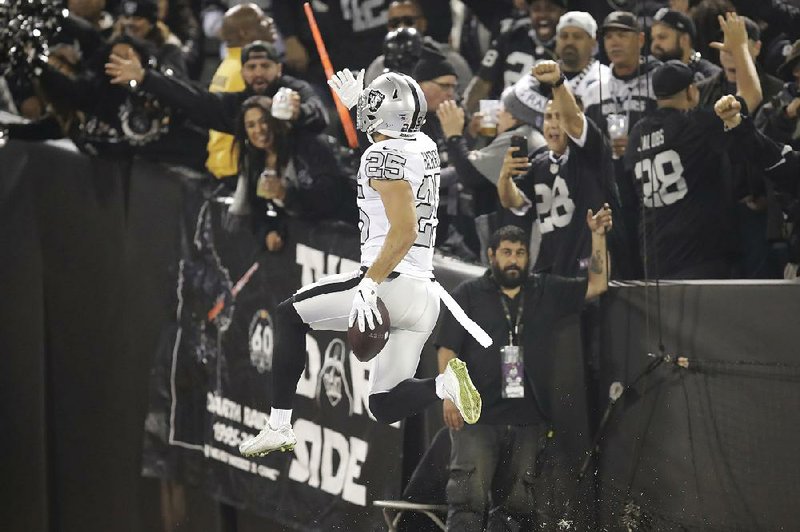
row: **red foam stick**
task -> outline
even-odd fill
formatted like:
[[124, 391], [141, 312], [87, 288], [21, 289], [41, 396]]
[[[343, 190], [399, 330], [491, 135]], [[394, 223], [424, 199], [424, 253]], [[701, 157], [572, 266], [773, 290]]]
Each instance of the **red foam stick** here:
[[[334, 75], [334, 70], [329, 58], [328, 53], [320, 32], [312, 9], [310, 3], [304, 2], [304, 9], [327, 80]], [[348, 143], [351, 148], [358, 148], [358, 142], [356, 132], [348, 110], [341, 102], [335, 92], [331, 89], [337, 109]]]

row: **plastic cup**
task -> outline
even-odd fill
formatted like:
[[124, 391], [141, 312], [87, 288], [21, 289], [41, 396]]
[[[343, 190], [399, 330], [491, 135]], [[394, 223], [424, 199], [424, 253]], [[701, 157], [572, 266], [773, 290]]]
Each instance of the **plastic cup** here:
[[277, 91], [272, 100], [271, 112], [272, 116], [280, 120], [289, 120], [292, 118], [293, 112], [291, 101], [292, 90], [283, 86]]
[[498, 100], [480, 100], [479, 105], [480, 105], [479, 109], [482, 116], [479, 129], [481, 135], [489, 137], [493, 137], [497, 135], [497, 129], [498, 115], [501, 102]]

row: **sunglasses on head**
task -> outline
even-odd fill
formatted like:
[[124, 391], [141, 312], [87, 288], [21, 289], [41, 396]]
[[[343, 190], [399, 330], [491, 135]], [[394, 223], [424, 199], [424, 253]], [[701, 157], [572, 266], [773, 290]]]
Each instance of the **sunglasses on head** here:
[[389, 29], [393, 30], [399, 27], [410, 27], [415, 25], [416, 21], [419, 17], [417, 16], [402, 16], [398, 17], [395, 17], [388, 19], [387, 25]]

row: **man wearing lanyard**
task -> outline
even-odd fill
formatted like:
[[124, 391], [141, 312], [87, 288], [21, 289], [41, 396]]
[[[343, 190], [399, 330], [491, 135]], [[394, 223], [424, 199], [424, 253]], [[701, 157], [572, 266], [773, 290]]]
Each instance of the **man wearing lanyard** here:
[[[499, 228], [491, 237], [487, 251], [491, 267], [480, 277], [463, 283], [452, 293], [466, 313], [492, 337], [493, 345], [486, 350], [466, 335], [450, 313], [445, 311], [437, 339], [439, 364], [442, 368], [455, 356], [469, 364], [474, 384], [481, 394], [483, 405], [481, 420], [473, 425], [465, 425], [454, 405], [445, 400], [443, 410], [445, 424], [451, 429], [452, 444], [449, 482], [447, 486], [448, 514], [447, 529], [467, 532], [484, 530], [486, 511], [506, 522], [514, 521], [523, 529], [553, 529], [558, 509], [541, 494], [531, 493], [531, 485], [546, 485], [548, 479], [537, 479], [536, 463], [541, 461], [545, 443], [551, 435], [547, 413], [540, 408], [528, 369], [534, 356], [548, 356], [545, 351], [557, 321], [566, 315], [579, 312], [585, 300], [599, 295], [607, 290], [608, 270], [605, 235], [612, 225], [611, 211], [605, 206], [596, 214], [588, 210], [586, 221], [592, 233], [592, 252], [588, 278], [569, 278], [546, 274], [528, 275], [527, 234], [516, 226]], [[534, 354], [533, 345], [539, 346]]]

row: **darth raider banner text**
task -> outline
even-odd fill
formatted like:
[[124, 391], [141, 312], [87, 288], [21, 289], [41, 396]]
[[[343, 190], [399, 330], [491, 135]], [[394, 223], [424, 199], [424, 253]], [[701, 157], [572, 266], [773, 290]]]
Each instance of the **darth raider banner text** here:
[[246, 222], [232, 229], [226, 206], [211, 199], [187, 216], [178, 273], [176, 323], [163, 334], [152, 374], [149, 412], [146, 423], [144, 467], [145, 475], [177, 479], [204, 487], [219, 500], [292, 524], [320, 530], [340, 529], [371, 530], [383, 521], [379, 512], [371, 507], [372, 500], [399, 497], [402, 436], [401, 427], [378, 424], [367, 410], [370, 365], [357, 361], [345, 343], [345, 334], [311, 331], [306, 337], [306, 353], [295, 354], [307, 358], [306, 369], [297, 389], [293, 427], [299, 440], [294, 453], [278, 453], [251, 460], [238, 455], [238, 443], [261, 430], [267, 420], [275, 330], [272, 317], [276, 306], [298, 288], [328, 275], [357, 269], [358, 245], [355, 230], [329, 223], [313, 225], [294, 224], [282, 252], [266, 253], [253, 239]]

